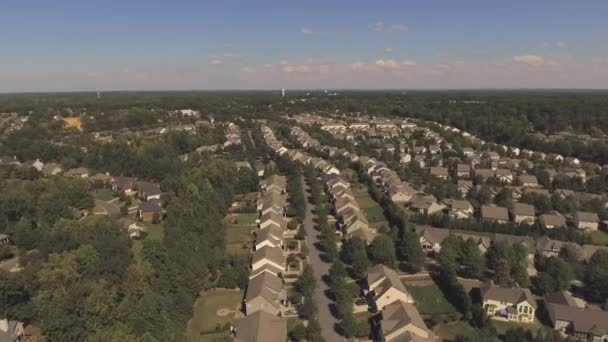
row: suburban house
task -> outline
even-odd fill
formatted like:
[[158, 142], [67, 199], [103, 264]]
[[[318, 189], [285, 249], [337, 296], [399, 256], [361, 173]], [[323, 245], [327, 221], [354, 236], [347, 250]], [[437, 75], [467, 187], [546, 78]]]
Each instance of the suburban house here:
[[529, 204], [523, 203], [516, 203], [518, 202], [512, 204], [511, 212], [512, 218], [514, 223], [519, 224], [524, 223], [530, 225], [534, 224], [535, 220], [535, 210], [534, 206]]
[[402, 183], [401, 185], [388, 187], [388, 194], [393, 202], [398, 203], [406, 203], [410, 201], [412, 197], [418, 192], [406, 183]]
[[136, 185], [136, 180], [135, 178], [127, 177], [115, 177], [111, 183], [111, 187], [113, 191], [118, 192], [123, 192], [127, 195], [131, 195], [135, 193]]
[[425, 194], [419, 193], [421, 194], [417, 194], [411, 198], [410, 209], [415, 212], [421, 214], [431, 215], [441, 211], [445, 208], [442, 204], [438, 203], [436, 199], [433, 195], [429, 194]]
[[604, 342], [608, 340], [608, 312], [598, 309], [592, 309], [580, 307], [571, 295], [564, 291], [560, 292], [549, 294], [544, 297], [549, 318], [554, 329], [583, 341]]
[[435, 341], [435, 337], [432, 331], [427, 327], [422, 318], [413, 304], [401, 301], [396, 301], [384, 307], [375, 322], [378, 329], [376, 329], [381, 336], [378, 336], [378, 340], [389, 342], [394, 341]]
[[262, 229], [273, 226], [283, 230], [286, 229], [286, 220], [284, 216], [280, 214], [273, 212], [269, 212], [267, 213], [262, 215], [260, 218], [259, 228]]
[[574, 216], [574, 221], [576, 228], [581, 229], [587, 231], [598, 231], [599, 219], [597, 213], [577, 211]]
[[334, 204], [335, 208], [335, 210], [337, 215], [342, 215], [340, 214], [349, 208], [359, 212], [360, 208], [358, 203], [356, 200], [346, 197], [342, 197], [337, 199], [336, 200]]
[[473, 207], [468, 200], [456, 200], [445, 200], [450, 209], [448, 215], [453, 218], [460, 219], [468, 219], [472, 217], [473, 213]]
[[15, 342], [22, 341], [24, 337], [24, 333], [23, 322], [14, 320], [9, 320], [5, 318], [0, 320], [0, 342]]
[[83, 167], [78, 167], [80, 168], [73, 168], [68, 170], [62, 174], [66, 177], [75, 178], [87, 178], [89, 175], [89, 171], [88, 169]]
[[458, 187], [458, 191], [464, 196], [474, 187], [473, 182], [468, 180], [458, 180], [457, 187]]
[[42, 168], [42, 172], [46, 177], [53, 176], [59, 174], [63, 171], [62, 166], [56, 163], [46, 163]]
[[257, 311], [263, 310], [275, 316], [279, 315], [281, 311], [281, 307], [287, 302], [287, 295], [283, 285], [283, 280], [277, 276], [267, 272], [265, 272], [249, 279], [247, 290], [244, 301], [246, 314], [249, 315]]
[[489, 178], [494, 177], [494, 171], [491, 169], [483, 169], [479, 168], [481, 169], [475, 169], [475, 175], [476, 177], [480, 177], [481, 179], [485, 180]]
[[341, 217], [342, 225], [347, 235], [359, 229], [369, 229], [369, 223], [366, 217], [361, 211], [349, 208], [342, 213]]
[[450, 230], [446, 229], [436, 228], [431, 226], [425, 225], [415, 225], [415, 232], [419, 237], [421, 248], [427, 253], [432, 253], [436, 254], [440, 252], [442, 242], [450, 235]]
[[481, 208], [481, 219], [486, 222], [507, 223], [509, 219], [508, 210], [504, 207], [488, 205], [483, 205]]
[[369, 295], [373, 298], [377, 309], [381, 310], [390, 304], [396, 301], [402, 301], [408, 303], [413, 303], [414, 301], [412, 297], [403, 284], [395, 271], [381, 264], [379, 264], [368, 269], [367, 283], [369, 291]]
[[538, 182], [537, 177], [533, 175], [525, 174], [523, 174], [518, 177], [518, 181], [521, 186], [526, 187], [535, 187], [539, 185]]
[[235, 342], [285, 342], [288, 340], [287, 331], [287, 319], [285, 318], [275, 316], [264, 311], [260, 310], [250, 315], [243, 317], [238, 321], [238, 325], [234, 327], [235, 333]]
[[283, 230], [279, 227], [273, 225], [264, 229], [261, 229], [256, 232], [255, 249], [259, 249], [265, 246], [276, 247], [283, 248]]
[[458, 178], [469, 178], [471, 175], [471, 169], [470, 165], [466, 164], [460, 163], [456, 165], [456, 174]]
[[162, 203], [159, 199], [154, 198], [149, 201], [140, 202], [138, 210], [138, 216], [142, 222], [149, 223], [153, 223], [155, 220], [155, 216], [158, 220], [162, 219], [162, 214], [163, 210]]
[[503, 183], [510, 184], [513, 182], [513, 175], [510, 169], [497, 169], [495, 175], [498, 179], [499, 181]]
[[564, 246], [569, 245], [578, 251], [582, 252], [580, 247], [576, 244], [557, 240], [553, 240], [546, 236], [542, 236], [536, 239], [536, 250], [537, 254], [543, 257], [551, 257], [558, 256]]
[[253, 254], [251, 264], [253, 272], [264, 266], [268, 264], [279, 269], [284, 270], [286, 265], [286, 258], [283, 253], [282, 248], [266, 246], [256, 250]]
[[138, 197], [143, 201], [149, 201], [152, 199], [160, 199], [161, 192], [159, 184], [152, 183], [148, 182], [140, 181], [136, 183]]
[[494, 318], [520, 322], [533, 322], [534, 320], [537, 303], [529, 289], [525, 288], [513, 287], [510, 288], [497, 286], [492, 284], [486, 284], [481, 287], [481, 296], [483, 300], [483, 307], [487, 315]]
[[565, 217], [558, 212], [557, 211], [553, 211], [553, 212], [546, 213], [539, 216], [539, 221], [544, 228], [550, 229], [563, 227], [566, 225], [566, 221]]
[[448, 169], [444, 167], [431, 167], [430, 169], [430, 173], [431, 175], [441, 179], [447, 179], [448, 177]]
[[275, 174], [261, 181], [259, 185], [261, 191], [269, 191], [273, 189], [273, 188], [277, 188], [278, 189], [283, 193], [285, 192], [287, 180], [285, 176], [281, 176]]

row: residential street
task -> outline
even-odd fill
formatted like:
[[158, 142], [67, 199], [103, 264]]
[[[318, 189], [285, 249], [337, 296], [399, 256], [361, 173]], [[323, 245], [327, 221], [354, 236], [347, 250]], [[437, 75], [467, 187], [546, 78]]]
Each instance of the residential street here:
[[[313, 218], [315, 217], [312, 211], [313, 207], [306, 201], [307, 210], [304, 225], [307, 235], [307, 243], [309, 251], [309, 260], [313, 270], [314, 276], [316, 280], [315, 299], [318, 309], [318, 320], [322, 330], [322, 335], [326, 342], [344, 341], [344, 338], [337, 333], [334, 327], [338, 320], [331, 314], [329, 305], [333, 302], [324, 294], [328, 288], [327, 284], [321, 279], [323, 275], [327, 274], [331, 264], [323, 262], [320, 258], [320, 252], [315, 246], [318, 240], [318, 231], [314, 229], [314, 225]], [[303, 188], [306, 193], [306, 198], [308, 198], [309, 192], [309, 187], [301, 177]]]

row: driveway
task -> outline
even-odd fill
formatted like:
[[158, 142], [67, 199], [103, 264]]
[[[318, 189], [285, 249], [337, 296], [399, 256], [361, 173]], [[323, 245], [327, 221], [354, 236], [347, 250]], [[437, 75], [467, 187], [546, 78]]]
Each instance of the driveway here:
[[[306, 200], [306, 216], [303, 223], [307, 234], [306, 239], [309, 251], [309, 259], [316, 282], [316, 286], [314, 296], [318, 309], [318, 319], [322, 332], [322, 336], [326, 342], [344, 341], [345, 339], [335, 331], [335, 326], [339, 321], [334, 317], [330, 311], [330, 304], [334, 303], [324, 294], [329, 288], [326, 283], [322, 280], [322, 276], [327, 275], [331, 265], [322, 261], [320, 257], [320, 252], [316, 247], [318, 231], [314, 230], [314, 224], [313, 219], [315, 216], [312, 211], [313, 207]], [[309, 190], [308, 186], [301, 176], [302, 186], [305, 191], [308, 199]]]
[[115, 216], [119, 216], [120, 212], [120, 208], [116, 205], [112, 203], [105, 201], [95, 199], [95, 209], [101, 211], [105, 212], [106, 215]]

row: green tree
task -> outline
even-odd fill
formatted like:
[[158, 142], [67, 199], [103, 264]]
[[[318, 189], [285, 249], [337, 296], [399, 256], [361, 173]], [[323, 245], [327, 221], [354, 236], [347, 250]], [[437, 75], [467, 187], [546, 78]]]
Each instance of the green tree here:
[[608, 252], [603, 250], [597, 250], [589, 260], [587, 270], [586, 281], [589, 297], [593, 300], [602, 301], [608, 298], [608, 280]]
[[379, 235], [371, 242], [367, 249], [368, 253], [370, 259], [373, 264], [383, 264], [389, 267], [394, 267], [396, 259], [394, 242], [390, 236], [386, 235]]

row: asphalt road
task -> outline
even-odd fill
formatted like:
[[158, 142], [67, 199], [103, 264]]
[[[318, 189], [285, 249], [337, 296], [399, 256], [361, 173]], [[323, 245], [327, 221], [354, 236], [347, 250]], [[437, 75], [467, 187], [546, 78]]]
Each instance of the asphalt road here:
[[[313, 207], [306, 200], [306, 216], [303, 223], [307, 234], [307, 243], [309, 251], [309, 261], [312, 268], [314, 276], [316, 280], [316, 286], [314, 296], [318, 309], [318, 320], [320, 324], [322, 332], [322, 336], [326, 342], [333, 342], [342, 341], [346, 340], [335, 331], [335, 326], [338, 321], [330, 312], [330, 304], [334, 303], [324, 294], [328, 289], [327, 284], [322, 280], [322, 276], [327, 274], [331, 265], [321, 260], [320, 256], [320, 252], [315, 246], [318, 240], [317, 236], [319, 232], [314, 229], [314, 224], [313, 219], [315, 216], [312, 211]], [[310, 192], [302, 176], [301, 180], [307, 197]]]

